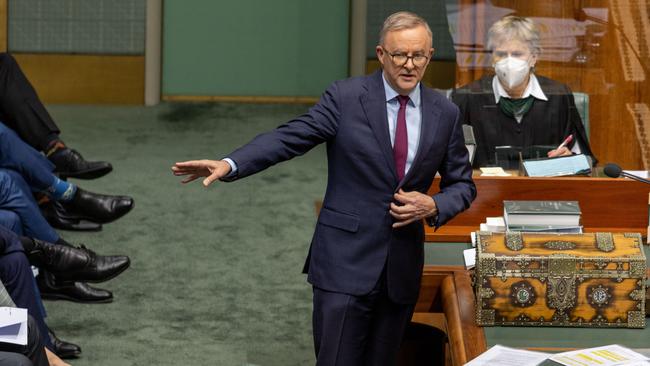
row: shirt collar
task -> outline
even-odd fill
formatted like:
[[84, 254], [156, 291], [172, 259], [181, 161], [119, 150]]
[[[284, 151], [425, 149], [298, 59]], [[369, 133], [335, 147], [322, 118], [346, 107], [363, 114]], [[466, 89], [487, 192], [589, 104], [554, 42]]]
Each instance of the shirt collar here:
[[[390, 85], [387, 81], [382, 71], [382, 78], [384, 86], [386, 101], [390, 101], [394, 99], [399, 95]], [[410, 98], [410, 102], [412, 102], [416, 108], [419, 107], [421, 100], [420, 81], [408, 96]]]
[[[535, 75], [531, 73], [528, 85], [523, 94], [521, 98], [526, 98], [532, 95], [534, 97], [541, 100], [548, 101], [548, 99], [542, 90], [538, 80]], [[501, 97], [511, 98], [498, 80], [496, 74], [493, 78], [492, 83], [493, 92], [495, 97], [495, 103], [498, 103]]]

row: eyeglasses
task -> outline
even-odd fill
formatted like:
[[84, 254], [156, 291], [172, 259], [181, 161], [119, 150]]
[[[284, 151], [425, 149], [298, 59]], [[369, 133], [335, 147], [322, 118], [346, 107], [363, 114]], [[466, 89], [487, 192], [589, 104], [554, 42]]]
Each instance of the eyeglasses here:
[[417, 54], [410, 56], [400, 53], [390, 53], [384, 49], [391, 58], [394, 64], [399, 67], [405, 66], [409, 59], [412, 61], [413, 65], [417, 67], [421, 67], [425, 66], [429, 58], [426, 56], [421, 54]]

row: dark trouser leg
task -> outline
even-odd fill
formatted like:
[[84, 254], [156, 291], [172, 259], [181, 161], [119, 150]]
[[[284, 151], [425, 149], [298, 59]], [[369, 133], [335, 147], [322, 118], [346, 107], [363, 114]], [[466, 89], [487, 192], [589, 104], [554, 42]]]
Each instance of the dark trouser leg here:
[[14, 252], [0, 256], [0, 278], [17, 307], [28, 309], [29, 315], [33, 316], [37, 323], [43, 344], [47, 346], [51, 346], [47, 332], [48, 328], [44, 320], [44, 313], [40, 295], [37, 290], [30, 264], [22, 251], [19, 252]]
[[10, 230], [19, 236], [23, 236], [22, 224], [18, 215], [12, 211], [7, 210], [0, 208], [0, 225]]
[[315, 347], [318, 366], [329, 366], [394, 365], [406, 325], [410, 320], [414, 307], [413, 303], [407, 305], [393, 303], [387, 296], [384, 277], [377, 287], [370, 294], [363, 296], [355, 296], [327, 291], [314, 287], [314, 298], [313, 327]]
[[46, 158], [40, 153], [20, 139], [16, 133], [5, 125], [0, 122], [0, 167], [13, 170], [19, 172], [29, 184], [37, 191], [43, 191], [52, 186], [56, 179], [53, 173], [55, 166]]
[[0, 53], [0, 118], [26, 142], [37, 150], [44, 151], [52, 138], [60, 133], [59, 129], [41, 102], [32, 86], [25, 76], [13, 57], [6, 53]]
[[32, 366], [33, 364], [28, 358], [23, 355], [19, 353], [0, 351], [0, 365], [7, 366]]
[[17, 172], [7, 169], [0, 169], [0, 208], [13, 212], [18, 215], [22, 224], [22, 230], [24, 235], [49, 242], [55, 242], [59, 239], [59, 235], [55, 232], [42, 215], [32, 195], [28, 185]]
[[[44, 346], [41, 340], [41, 335], [37, 324], [35, 320], [32, 316], [28, 316], [28, 343], [24, 346], [0, 342], [0, 350], [2, 351], [15, 352], [24, 355], [31, 360], [31, 364], [38, 366], [48, 366], [49, 364], [45, 353]], [[2, 362], [0, 365], [4, 365]]]

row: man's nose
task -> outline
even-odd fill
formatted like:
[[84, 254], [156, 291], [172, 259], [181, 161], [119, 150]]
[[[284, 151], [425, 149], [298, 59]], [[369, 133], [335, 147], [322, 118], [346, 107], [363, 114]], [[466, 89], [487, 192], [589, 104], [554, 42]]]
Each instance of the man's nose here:
[[407, 58], [407, 60], [405, 64], [402, 66], [405, 68], [411, 70], [415, 68], [415, 64], [414, 63], [413, 58]]

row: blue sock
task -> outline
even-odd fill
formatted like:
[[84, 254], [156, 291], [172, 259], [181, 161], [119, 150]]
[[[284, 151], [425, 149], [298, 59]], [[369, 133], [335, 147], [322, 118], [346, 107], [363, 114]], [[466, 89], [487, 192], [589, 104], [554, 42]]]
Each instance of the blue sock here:
[[55, 200], [59, 201], [66, 202], [70, 201], [74, 197], [77, 190], [77, 186], [76, 185], [60, 179], [55, 177], [55, 181], [52, 186], [48, 188], [48, 191]]

